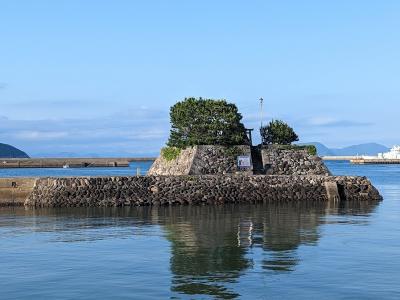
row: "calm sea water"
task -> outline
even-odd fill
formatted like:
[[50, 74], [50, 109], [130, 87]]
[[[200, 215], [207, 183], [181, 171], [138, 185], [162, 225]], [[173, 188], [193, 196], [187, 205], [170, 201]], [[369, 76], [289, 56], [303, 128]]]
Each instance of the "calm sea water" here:
[[[377, 203], [351, 203], [337, 207], [320, 204], [299, 204], [148, 208], [48, 209], [0, 208], [0, 299], [234, 299], [400, 299], [400, 165], [353, 166], [343, 162], [329, 162], [328, 166], [334, 174], [366, 175], [371, 178], [384, 197], [384, 201]], [[58, 169], [0, 170], [0, 176], [61, 175], [130, 175], [136, 173], [134, 165], [131, 169]]]
[[49, 176], [63, 176], [67, 177], [72, 176], [100, 176], [104, 175], [113, 176], [132, 176], [137, 174], [138, 169], [141, 174], [145, 175], [147, 171], [151, 166], [152, 162], [148, 161], [149, 162], [131, 162], [129, 167], [120, 167], [104, 168], [100, 167], [90, 168], [30, 168], [21, 169], [19, 168], [9, 169], [0, 169], [0, 177], [27, 177], [31, 176], [33, 177], [40, 176], [44, 177]]

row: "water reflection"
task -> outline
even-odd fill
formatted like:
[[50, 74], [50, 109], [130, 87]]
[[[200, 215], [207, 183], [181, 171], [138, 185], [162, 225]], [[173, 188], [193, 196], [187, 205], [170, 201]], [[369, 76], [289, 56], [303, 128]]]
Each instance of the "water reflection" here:
[[[93, 241], [105, 239], [120, 238], [130, 239], [140, 235], [145, 236], [154, 235], [167, 239], [170, 244], [170, 262], [170, 270], [172, 274], [171, 291], [178, 294], [199, 295], [228, 299], [240, 296], [234, 291], [233, 284], [248, 270], [257, 266], [271, 274], [294, 271], [301, 262], [298, 252], [299, 245], [316, 245], [321, 235], [320, 225], [329, 222], [359, 222], [363, 225], [368, 224], [368, 215], [375, 209], [377, 202], [347, 203], [335, 205], [323, 203], [281, 203], [257, 205], [224, 206], [136, 208], [44, 209], [0, 208], [0, 228], [2, 236], [22, 235], [28, 232], [57, 233], [50, 238], [50, 242], [66, 242]], [[258, 260], [251, 252], [257, 250], [262, 251], [262, 259]], [[349, 216], [360, 216], [363, 218], [349, 218]]]
[[248, 234], [247, 230], [241, 228], [242, 217], [248, 216], [236, 207], [182, 207], [176, 210], [172, 209], [160, 211], [167, 237], [171, 244], [171, 270], [174, 274], [171, 291], [192, 295], [199, 294], [216, 296], [222, 298], [233, 298], [238, 295], [226, 288], [225, 283], [234, 282], [241, 274], [245, 270], [251, 266], [251, 260], [246, 257], [246, 247], [240, 247], [242, 233]]

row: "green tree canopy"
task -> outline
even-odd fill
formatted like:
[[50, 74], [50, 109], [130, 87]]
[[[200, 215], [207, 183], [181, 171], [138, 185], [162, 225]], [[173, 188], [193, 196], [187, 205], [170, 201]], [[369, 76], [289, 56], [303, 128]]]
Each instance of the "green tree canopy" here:
[[244, 125], [241, 122], [242, 117], [235, 104], [229, 103], [224, 100], [218, 100], [198, 98], [185, 98], [184, 100], [175, 104], [170, 110], [170, 115], [171, 127], [170, 136], [167, 145], [171, 147], [184, 148], [195, 145], [235, 145], [248, 143]]
[[262, 144], [266, 145], [268, 144], [272, 144], [289, 145], [294, 142], [299, 140], [297, 135], [291, 127], [286, 123], [280, 120], [272, 120], [267, 126], [263, 126], [260, 128], [260, 132], [262, 140]]

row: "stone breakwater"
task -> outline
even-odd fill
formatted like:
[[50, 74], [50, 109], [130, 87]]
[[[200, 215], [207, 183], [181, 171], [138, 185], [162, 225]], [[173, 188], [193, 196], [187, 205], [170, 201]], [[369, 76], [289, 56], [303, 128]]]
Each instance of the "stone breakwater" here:
[[219, 176], [204, 175], [200, 176], [161, 176], [127, 177], [38, 178], [32, 191], [23, 204], [27, 206], [44, 207], [78, 207], [101, 206], [135, 206], [158, 205], [176, 205], [191, 204], [196, 205], [234, 203], [251, 203], [275, 201], [327, 201], [331, 199], [340, 201], [365, 200], [381, 200], [379, 193], [365, 177], [335, 176], [235, 176]]

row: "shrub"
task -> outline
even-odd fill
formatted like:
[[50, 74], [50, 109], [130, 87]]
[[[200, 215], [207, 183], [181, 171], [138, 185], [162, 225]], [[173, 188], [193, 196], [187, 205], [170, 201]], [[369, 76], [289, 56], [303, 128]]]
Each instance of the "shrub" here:
[[304, 145], [306, 146], [302, 146], [307, 150], [308, 154], [313, 155], [317, 155], [317, 149], [315, 145]]
[[298, 136], [290, 126], [284, 122], [280, 120], [273, 120], [266, 126], [262, 126], [260, 129], [260, 133], [262, 140], [262, 144], [266, 145], [271, 144], [289, 145], [294, 142], [298, 140]]
[[247, 144], [248, 140], [245, 132], [245, 128], [241, 121], [242, 117], [237, 108], [236, 105], [229, 103], [224, 100], [218, 100], [198, 98], [186, 98], [182, 101], [177, 103], [171, 107], [170, 112], [171, 129], [169, 139], [167, 145], [171, 147], [184, 148], [196, 145], [223, 145], [227, 146], [241, 144]]
[[161, 149], [161, 154], [164, 159], [168, 161], [171, 161], [177, 158], [179, 155], [181, 151], [181, 149], [174, 147], [165, 147]]

